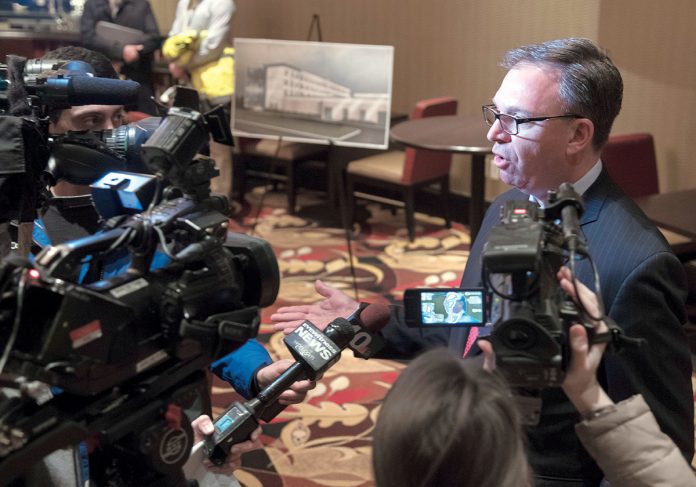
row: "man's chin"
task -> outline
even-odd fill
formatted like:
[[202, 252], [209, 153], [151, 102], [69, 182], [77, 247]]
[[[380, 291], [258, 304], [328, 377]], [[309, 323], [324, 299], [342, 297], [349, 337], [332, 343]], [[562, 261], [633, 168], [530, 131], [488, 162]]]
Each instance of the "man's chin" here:
[[499, 179], [504, 183], [511, 186], [516, 186], [514, 178], [508, 173], [504, 171], [500, 171], [499, 174]]

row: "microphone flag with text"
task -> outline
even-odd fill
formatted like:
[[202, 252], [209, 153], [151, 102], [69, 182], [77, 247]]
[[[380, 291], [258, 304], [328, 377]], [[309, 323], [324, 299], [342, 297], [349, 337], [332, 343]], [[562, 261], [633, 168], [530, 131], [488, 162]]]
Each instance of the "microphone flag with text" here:
[[[390, 316], [390, 311], [388, 306], [380, 303], [360, 303], [359, 307], [350, 315], [346, 318], [351, 325], [354, 334], [347, 346], [353, 351], [355, 357], [366, 359], [370, 358], [380, 351], [384, 346], [384, 340], [379, 332], [388, 323]], [[287, 407], [276, 400], [265, 407], [258, 417], [265, 422], [269, 422]]]
[[366, 359], [370, 358], [380, 351], [384, 346], [384, 340], [378, 332], [385, 327], [390, 318], [390, 310], [388, 306], [380, 303], [360, 303], [359, 308], [346, 319], [352, 324], [355, 334], [348, 346], [353, 351], [355, 356], [361, 358]]
[[[277, 402], [281, 394], [297, 381], [306, 379], [315, 380], [341, 358], [341, 351], [363, 332], [369, 334], [362, 337], [362, 349], [371, 356], [375, 352], [365, 345], [387, 323], [382, 317], [385, 311], [378, 309], [367, 312], [361, 325], [343, 318], [337, 318], [330, 323], [323, 332], [309, 321], [305, 321], [283, 340], [296, 361], [284, 372], [254, 398], [243, 403], [237, 401], [214, 422], [215, 430], [213, 434], [205, 439], [204, 451], [214, 464], [222, 464], [228, 455], [232, 445], [247, 440], [259, 424], [260, 420], [269, 421], [285, 407]], [[264, 414], [267, 408], [273, 410], [273, 415]], [[376, 305], [370, 305], [363, 309], [368, 310]]]

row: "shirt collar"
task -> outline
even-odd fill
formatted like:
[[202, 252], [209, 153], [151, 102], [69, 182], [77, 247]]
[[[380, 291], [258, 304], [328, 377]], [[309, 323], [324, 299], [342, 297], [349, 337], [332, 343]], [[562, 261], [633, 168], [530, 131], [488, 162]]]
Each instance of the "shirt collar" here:
[[[587, 190], [598, 178], [602, 170], [602, 162], [600, 158], [592, 168], [583, 175], [580, 179], [573, 183], [572, 183], [575, 190], [581, 197]], [[545, 202], [538, 199], [534, 196], [530, 196], [529, 200], [536, 203], [543, 208]]]

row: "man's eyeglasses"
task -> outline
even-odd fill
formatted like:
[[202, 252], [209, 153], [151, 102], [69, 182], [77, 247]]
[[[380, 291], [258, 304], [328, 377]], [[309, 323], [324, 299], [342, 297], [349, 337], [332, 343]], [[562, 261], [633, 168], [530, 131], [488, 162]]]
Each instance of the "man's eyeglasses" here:
[[551, 119], [564, 118], [585, 118], [576, 114], [568, 114], [553, 116], [523, 118], [515, 117], [511, 115], [503, 114], [495, 110], [494, 105], [483, 105], [482, 110], [484, 119], [488, 126], [491, 126], [498, 120], [502, 129], [507, 133], [511, 135], [517, 135], [519, 131], [519, 125], [525, 123], [543, 121]]

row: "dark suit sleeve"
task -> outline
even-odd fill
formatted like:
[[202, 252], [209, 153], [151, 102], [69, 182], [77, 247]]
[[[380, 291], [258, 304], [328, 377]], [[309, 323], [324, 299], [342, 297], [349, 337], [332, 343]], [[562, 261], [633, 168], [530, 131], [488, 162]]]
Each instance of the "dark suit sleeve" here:
[[122, 57], [124, 43], [118, 41], [108, 42], [96, 35], [96, 24], [102, 20], [109, 20], [104, 14], [102, 7], [95, 2], [88, 2], [85, 5], [83, 14], [80, 20], [80, 33], [83, 46], [102, 53], [112, 59], [120, 60]]
[[389, 322], [382, 332], [385, 342], [385, 347], [376, 355], [381, 358], [402, 359], [411, 359], [425, 350], [441, 346], [447, 346], [449, 335], [449, 328], [431, 328], [426, 330], [419, 328], [410, 328], [406, 326], [404, 316], [404, 306], [390, 306], [391, 315]]
[[143, 44], [144, 46], [141, 52], [144, 55], [149, 54], [160, 48], [161, 44], [161, 38], [158, 26], [151, 8], [148, 1], [145, 3], [144, 26], [143, 30], [147, 37], [147, 39]]
[[80, 19], [80, 33], [82, 45], [87, 48], [91, 49], [95, 49], [96, 27], [97, 21], [94, 2], [90, 1], [87, 1], [84, 6], [83, 14]]
[[619, 354], [607, 353], [605, 357], [606, 386], [611, 397], [616, 401], [625, 399], [636, 393], [642, 394], [654, 413], [663, 431], [671, 437], [690, 461], [694, 450], [693, 425], [693, 399], [691, 395], [691, 365], [682, 324], [684, 320], [685, 279], [682, 265], [672, 253], [664, 251], [654, 254], [638, 265], [623, 282], [608, 313], [623, 328], [628, 336], [644, 338], [646, 344], [639, 348], [627, 348]]

